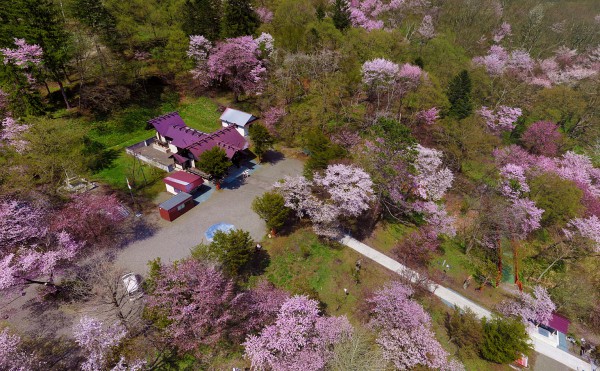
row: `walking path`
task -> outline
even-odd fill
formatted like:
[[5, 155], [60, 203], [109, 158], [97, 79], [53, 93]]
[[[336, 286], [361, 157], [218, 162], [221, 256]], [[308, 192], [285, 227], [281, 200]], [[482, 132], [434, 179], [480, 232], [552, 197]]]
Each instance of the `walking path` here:
[[[385, 267], [405, 277], [409, 277], [414, 283], [420, 279], [419, 274], [387, 256], [350, 236], [346, 235], [340, 241], [340, 242]], [[530, 336], [532, 340], [535, 351], [544, 355], [574, 370], [581, 371], [591, 371], [598, 370], [583, 360], [569, 353], [559, 349], [545, 342], [536, 331], [530, 331]], [[486, 317], [491, 317], [492, 313], [488, 310], [468, 299], [462, 296], [454, 291], [431, 282], [427, 285], [430, 291], [444, 301], [461, 308], [469, 308], [474, 311], [477, 316], [481, 318]]]

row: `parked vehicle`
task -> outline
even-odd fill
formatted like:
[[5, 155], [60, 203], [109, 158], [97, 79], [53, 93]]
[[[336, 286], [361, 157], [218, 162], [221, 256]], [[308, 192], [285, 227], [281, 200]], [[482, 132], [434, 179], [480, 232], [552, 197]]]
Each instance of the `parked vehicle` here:
[[122, 281], [127, 292], [130, 300], [131, 301], [141, 298], [143, 295], [143, 291], [142, 291], [139, 277], [132, 272], [122, 275]]

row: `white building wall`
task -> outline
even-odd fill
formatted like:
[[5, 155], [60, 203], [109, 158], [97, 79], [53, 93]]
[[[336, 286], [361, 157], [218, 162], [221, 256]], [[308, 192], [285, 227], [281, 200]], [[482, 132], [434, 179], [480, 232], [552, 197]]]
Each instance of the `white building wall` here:
[[175, 194], [178, 194], [180, 191], [176, 189], [172, 186], [168, 184], [166, 184], [166, 188], [167, 192], [177, 195]]
[[178, 150], [176, 146], [170, 143], [168, 144], [170, 145], [168, 145], [171, 152], [173, 153], [177, 153]]

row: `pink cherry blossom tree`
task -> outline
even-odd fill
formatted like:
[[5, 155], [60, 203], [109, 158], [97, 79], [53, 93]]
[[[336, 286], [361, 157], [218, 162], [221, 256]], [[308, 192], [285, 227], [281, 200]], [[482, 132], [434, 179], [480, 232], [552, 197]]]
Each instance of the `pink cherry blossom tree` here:
[[587, 218], [576, 218], [570, 221], [567, 227], [564, 232], [568, 239], [572, 239], [576, 234], [582, 237], [590, 240], [594, 243], [594, 247], [595, 251], [600, 252], [600, 220], [595, 214]]
[[268, 9], [264, 7], [260, 7], [256, 9], [255, 10], [262, 24], [263, 23], [271, 23], [271, 22], [273, 18], [273, 12]]
[[494, 110], [483, 105], [477, 112], [484, 119], [487, 126], [492, 132], [497, 133], [504, 131], [509, 131], [513, 130], [519, 117], [522, 115], [522, 110], [516, 107], [500, 106]]
[[116, 197], [115, 195], [105, 195], [93, 193], [83, 193], [72, 197], [71, 201], [67, 203], [65, 207], [55, 214], [51, 225], [52, 229], [58, 231], [65, 231], [80, 241], [93, 242], [97, 242], [103, 239], [111, 238], [110, 234], [125, 217], [123, 206]]
[[510, 163], [504, 166], [500, 170], [500, 174], [502, 178], [500, 186], [500, 191], [502, 195], [511, 199], [516, 199], [520, 197], [525, 193], [529, 193], [530, 189], [526, 181], [525, 169], [521, 166]]
[[519, 318], [527, 325], [531, 325], [531, 323], [546, 325], [552, 317], [552, 313], [556, 310], [556, 306], [551, 299], [547, 291], [544, 287], [538, 285], [533, 288], [533, 295], [528, 293], [522, 292], [519, 293], [518, 297], [513, 300], [505, 300], [498, 305], [498, 311], [504, 315], [509, 316], [514, 316]]
[[14, 42], [17, 47], [13, 49], [7, 48], [0, 49], [0, 53], [4, 54], [4, 64], [12, 63], [20, 67], [26, 67], [30, 65], [39, 65], [42, 61], [43, 52], [41, 47], [39, 45], [29, 44], [23, 39], [14, 38]]
[[0, 369], [4, 370], [19, 371], [24, 371], [44, 368], [44, 363], [39, 361], [36, 355], [34, 354], [27, 353], [21, 349], [21, 339], [18, 335], [10, 333], [8, 328], [4, 328], [0, 333]]
[[[447, 369], [450, 362], [448, 358], [449, 354], [445, 351], [436, 339], [431, 327], [431, 319], [422, 306], [412, 300], [413, 289], [398, 282], [393, 282], [376, 292], [369, 302], [372, 306], [370, 326], [378, 331], [377, 342], [383, 350], [384, 358], [392, 362], [397, 369], [410, 369], [419, 366], [435, 369]], [[454, 362], [452, 367], [460, 367]]]
[[0, 140], [21, 154], [25, 152], [29, 144], [26, 140], [22, 139], [22, 134], [29, 129], [29, 125], [25, 124], [21, 124], [17, 122], [14, 118], [8, 115], [3, 119], [1, 120], [0, 133]]
[[541, 227], [541, 220], [544, 210], [537, 207], [532, 200], [525, 198], [512, 199], [510, 211], [510, 219], [507, 221], [513, 238], [522, 239], [526, 238], [529, 233], [533, 232]]
[[192, 72], [193, 76], [205, 84], [212, 83], [226, 86], [234, 92], [237, 101], [240, 94], [253, 94], [262, 91], [264, 78], [267, 71], [268, 59], [273, 50], [273, 38], [268, 34], [263, 33], [256, 40], [250, 36], [243, 36], [224, 40], [218, 43], [213, 47], [209, 41], [202, 36], [191, 36], [188, 55], [196, 62], [196, 66]]
[[437, 201], [441, 199], [447, 190], [451, 187], [454, 177], [450, 169], [442, 166], [442, 152], [437, 150], [416, 145], [417, 157], [414, 166], [416, 170], [415, 183], [416, 187], [415, 192], [418, 196], [425, 200]]
[[439, 118], [440, 110], [436, 107], [432, 107], [432, 108], [425, 110], [419, 111], [415, 116], [416, 121], [421, 124], [431, 125], [435, 123]]
[[406, 85], [409, 85], [409, 87], [415, 87], [419, 84], [421, 77], [425, 74], [422, 69], [418, 66], [407, 63], [404, 63], [400, 68], [398, 75], [401, 80], [404, 80]]
[[164, 332], [164, 336], [182, 351], [196, 351], [199, 345], [213, 345], [223, 340], [241, 340], [250, 332], [255, 332], [273, 320], [280, 305], [287, 298], [287, 294], [266, 283], [260, 283], [257, 288], [249, 291], [240, 291], [232, 280], [228, 279], [217, 267], [207, 262], [203, 262], [193, 259], [188, 259], [169, 266], [161, 266], [154, 291], [147, 298], [148, 308], [165, 316], [169, 323]]
[[479, 65], [483, 66], [490, 75], [494, 76], [498, 76], [504, 73], [506, 66], [508, 62], [509, 56], [508, 52], [501, 46], [497, 45], [493, 45], [490, 49], [487, 55], [473, 58], [473, 62], [475, 65]]
[[498, 43], [502, 41], [505, 37], [513, 35], [512, 34], [512, 28], [510, 24], [506, 22], [504, 22], [495, 30], [492, 38], [495, 43]]
[[127, 333], [124, 327], [120, 325], [106, 325], [99, 320], [85, 315], [74, 328], [73, 334], [76, 342], [84, 351], [86, 355], [86, 361], [81, 365], [81, 369], [85, 371], [96, 371], [104, 368], [108, 352], [119, 344], [125, 337]]
[[[24, 284], [42, 284], [55, 286], [52, 279], [54, 273], [69, 265], [81, 252], [84, 244], [77, 241], [65, 231], [51, 232], [46, 228], [48, 216], [46, 211], [25, 202], [13, 200], [2, 200], [0, 204], [0, 244], [3, 248], [0, 254], [0, 290], [15, 289], [19, 288]], [[49, 277], [49, 280], [41, 281], [42, 277]]]
[[236, 292], [234, 282], [228, 279], [215, 266], [192, 259], [188, 259], [171, 266], [162, 266], [153, 293], [147, 297], [147, 305], [150, 310], [154, 310], [164, 313], [169, 322], [165, 334], [176, 346], [185, 351], [191, 351], [201, 344], [214, 345], [224, 337], [232, 322], [237, 304], [241, 302], [242, 295]]
[[268, 130], [272, 133], [277, 133], [276, 127], [287, 114], [285, 108], [281, 107], [274, 106], [266, 110], [263, 114], [263, 123]]
[[369, 203], [373, 200], [373, 183], [367, 173], [362, 169], [352, 165], [334, 164], [327, 167], [323, 174], [315, 174], [314, 180], [314, 184], [324, 188], [329, 194], [329, 198], [340, 210], [343, 214], [355, 217], [359, 215], [370, 207]]
[[319, 313], [318, 302], [305, 296], [294, 296], [283, 303], [278, 313], [274, 324], [265, 327], [259, 335], [250, 335], [244, 344], [246, 357], [252, 362], [252, 369], [296, 370], [314, 371], [323, 369], [331, 357], [333, 345], [350, 336], [352, 332], [352, 327], [345, 316], [337, 317], [329, 317], [323, 316]]
[[361, 70], [363, 83], [366, 87], [369, 94], [374, 101], [375, 99], [378, 110], [381, 105], [383, 99], [387, 98], [385, 106], [387, 110], [392, 102], [395, 98], [398, 89], [398, 73], [400, 69], [397, 64], [382, 58], [370, 60], [364, 63]]
[[546, 121], [539, 121], [530, 125], [522, 135], [521, 140], [526, 148], [535, 154], [551, 157], [556, 156], [562, 144], [563, 138], [558, 126], [552, 122]]
[[281, 182], [274, 184], [285, 200], [285, 205], [295, 211], [297, 216], [301, 218], [305, 216], [309, 217], [313, 223], [313, 228], [317, 234], [330, 238], [338, 238], [341, 232], [340, 228], [343, 224], [342, 218], [357, 217], [369, 208], [374, 196], [373, 189], [373, 184], [369, 175], [362, 169], [352, 165], [328, 165], [323, 174], [315, 174], [314, 180], [310, 181], [303, 176], [295, 177], [287, 177]]
[[414, 211], [423, 215], [424, 219], [427, 223], [431, 234], [437, 238], [438, 234], [443, 234], [452, 237], [456, 235], [456, 230], [454, 226], [455, 218], [449, 215], [448, 214], [444, 206], [431, 201], [416, 201], [411, 205]]
[[429, 40], [435, 37], [436, 33], [435, 34], [435, 29], [433, 24], [433, 20], [431, 15], [425, 15], [422, 21], [420, 26], [417, 31], [420, 36], [425, 40]]
[[32, 85], [37, 82], [33, 76], [34, 70], [40, 66], [42, 62], [43, 50], [39, 45], [29, 44], [23, 39], [15, 38], [14, 41], [16, 48], [13, 49], [7, 48], [0, 49], [0, 53], [4, 56], [4, 65], [13, 65], [20, 69], [26, 78], [29, 84]]

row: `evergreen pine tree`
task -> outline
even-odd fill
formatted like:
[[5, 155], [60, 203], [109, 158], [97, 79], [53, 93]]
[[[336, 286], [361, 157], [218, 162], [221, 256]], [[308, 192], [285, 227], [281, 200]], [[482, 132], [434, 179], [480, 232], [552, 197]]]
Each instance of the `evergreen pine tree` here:
[[350, 27], [351, 23], [350, 18], [350, 14], [349, 5], [347, 0], [335, 0], [332, 18], [334, 24], [337, 29], [342, 31]]
[[227, 38], [231, 38], [248, 35], [253, 35], [259, 26], [260, 22], [259, 17], [253, 9], [249, 0], [226, 0], [223, 15], [222, 35]]
[[182, 30], [188, 35], [200, 35], [204, 36], [208, 39], [213, 41], [219, 38], [221, 30], [221, 1], [217, 0], [186, 0], [183, 6], [183, 17]]
[[463, 70], [451, 80], [448, 90], [447, 95], [451, 105], [448, 115], [459, 119], [467, 118], [473, 111], [473, 105], [471, 99], [471, 91], [472, 89], [471, 80], [467, 70]]

